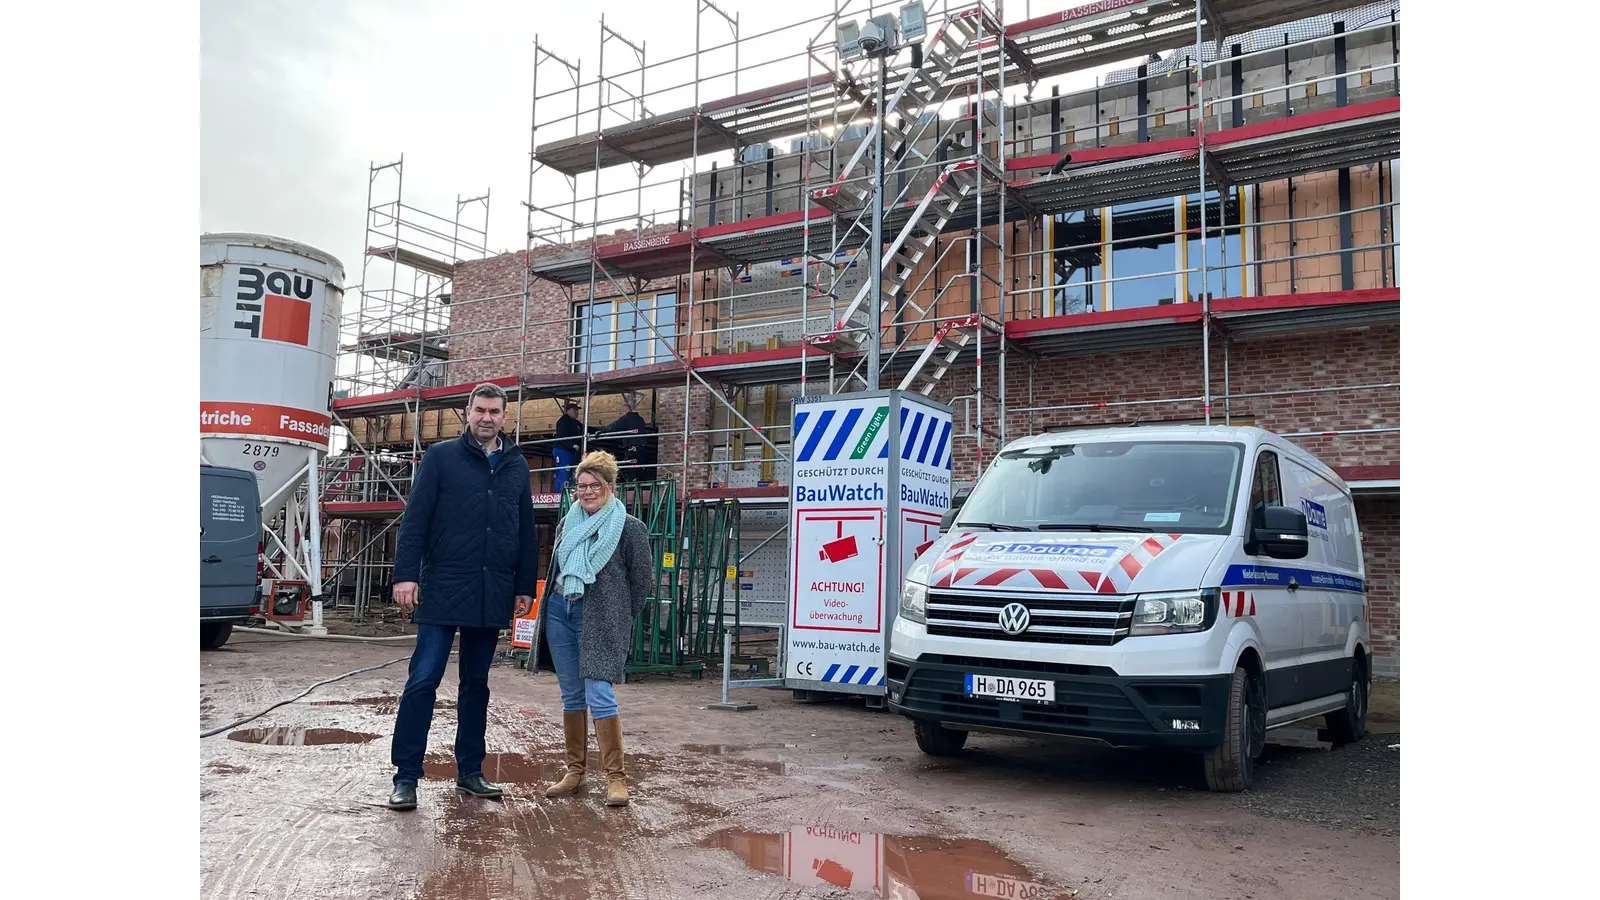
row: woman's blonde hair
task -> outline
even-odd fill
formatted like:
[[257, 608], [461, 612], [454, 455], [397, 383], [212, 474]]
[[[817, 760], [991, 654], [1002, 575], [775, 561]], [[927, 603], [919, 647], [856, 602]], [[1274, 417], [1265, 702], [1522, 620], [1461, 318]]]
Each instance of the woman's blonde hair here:
[[573, 478], [575, 483], [577, 477], [585, 473], [591, 474], [598, 478], [608, 486], [614, 489], [617, 481], [619, 471], [617, 461], [611, 453], [604, 451], [592, 451], [586, 455], [576, 468]]

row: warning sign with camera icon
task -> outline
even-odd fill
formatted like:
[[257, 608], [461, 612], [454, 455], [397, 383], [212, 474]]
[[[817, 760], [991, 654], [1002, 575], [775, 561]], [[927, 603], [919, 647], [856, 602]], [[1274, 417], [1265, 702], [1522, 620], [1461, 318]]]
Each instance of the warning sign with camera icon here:
[[878, 632], [882, 626], [883, 510], [874, 508], [806, 509], [797, 514], [797, 548], [802, 564], [796, 565], [792, 627], [799, 629], [857, 632]]

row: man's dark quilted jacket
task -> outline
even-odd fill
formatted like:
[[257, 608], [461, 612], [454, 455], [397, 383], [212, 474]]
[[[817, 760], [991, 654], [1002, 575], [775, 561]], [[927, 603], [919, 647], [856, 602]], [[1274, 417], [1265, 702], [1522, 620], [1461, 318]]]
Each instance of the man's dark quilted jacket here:
[[531, 501], [529, 466], [519, 450], [501, 438], [503, 448], [492, 472], [487, 454], [469, 433], [459, 438], [434, 444], [424, 454], [401, 523], [393, 577], [394, 582], [418, 581], [419, 593], [413, 621], [427, 625], [508, 628], [514, 614], [515, 595], [533, 595], [537, 576], [536, 534]]

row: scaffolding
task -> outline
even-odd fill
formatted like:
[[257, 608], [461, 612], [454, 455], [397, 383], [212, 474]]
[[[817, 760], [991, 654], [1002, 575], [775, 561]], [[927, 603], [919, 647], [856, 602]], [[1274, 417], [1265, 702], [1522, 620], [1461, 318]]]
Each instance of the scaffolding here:
[[[340, 353], [334, 388], [334, 400], [434, 389], [447, 384], [454, 273], [459, 262], [486, 258], [490, 192], [469, 198], [458, 195], [450, 219], [405, 202], [404, 154], [391, 163], [369, 163], [361, 280], [354, 310], [345, 305], [340, 322]], [[369, 599], [388, 583], [387, 572], [391, 569], [393, 533], [414, 468], [423, 450], [421, 418], [427, 404], [420, 395], [405, 400], [403, 419], [412, 421], [402, 443], [384, 434], [359, 437], [335, 415], [336, 437], [347, 446], [323, 463], [321, 504], [338, 515], [325, 525], [322, 540], [334, 553], [325, 557], [323, 583], [331, 587], [335, 606], [352, 607], [358, 620], [364, 616]]]
[[[564, 398], [582, 398], [583, 446], [622, 440], [591, 420], [596, 399], [649, 394], [660, 458], [624, 463], [679, 481], [678, 504], [735, 498], [751, 516], [769, 512], [787, 497], [789, 427], [777, 412], [798, 394], [856, 391], [877, 380], [953, 404], [968, 478], [1013, 434], [1124, 415], [1123, 419], [1238, 423], [1240, 405], [1289, 395], [1398, 389], [1391, 381], [1293, 391], [1230, 393], [1230, 350], [1238, 339], [1398, 321], [1397, 209], [1391, 167], [1399, 155], [1399, 4], [1277, 0], [1101, 0], [1083, 5], [1030, 3], [1016, 22], [993, 0], [928, 3], [921, 65], [843, 59], [833, 41], [839, 23], [884, 10], [856, 0], [833, 0], [833, 11], [753, 34], [713, 0], [694, 0], [695, 49], [655, 61], [641, 38], [601, 21], [594, 74], [534, 38], [526, 236], [515, 285], [450, 302], [454, 264], [431, 270], [403, 251], [398, 222], [385, 219], [380, 242], [368, 209], [369, 256], [421, 273], [401, 299], [392, 276], [382, 315], [369, 314], [366, 270], [353, 355], [376, 360], [334, 406], [341, 425], [365, 419], [339, 483], [372, 489], [329, 505], [332, 518], [396, 517], [427, 432], [422, 416], [457, 408], [478, 381], [501, 383], [517, 408], [508, 430], [527, 453], [549, 457], [546, 416]], [[1195, 350], [1199, 386], [1178, 396], [1050, 404], [1039, 398], [1033, 374], [1047, 358], [1138, 349]], [[1339, 172], [1339, 209], [1296, 214], [1296, 185]], [[462, 212], [487, 196], [458, 202], [448, 260], [486, 256], [483, 233], [461, 227]], [[1350, 169], [1375, 166], [1379, 185], [1372, 202], [1351, 202]], [[1170, 245], [1169, 266], [1121, 273], [1134, 250]], [[767, 536], [727, 566], [736, 573], [782, 541], [747, 521], [744, 533]], [[1262, 218], [1264, 184], [1286, 186], [1286, 215]], [[1305, 438], [1393, 434], [1386, 426], [1289, 434]], [[1130, 60], [1133, 64], [1083, 87], [1085, 73]], [[884, 192], [875, 197], [870, 172], [881, 155]], [[377, 423], [412, 421], [398, 442]], [[875, 238], [882, 249], [882, 270], [866, 272]], [[559, 497], [539, 494], [540, 509], [558, 509]], [[542, 484], [554, 463], [533, 466]]]

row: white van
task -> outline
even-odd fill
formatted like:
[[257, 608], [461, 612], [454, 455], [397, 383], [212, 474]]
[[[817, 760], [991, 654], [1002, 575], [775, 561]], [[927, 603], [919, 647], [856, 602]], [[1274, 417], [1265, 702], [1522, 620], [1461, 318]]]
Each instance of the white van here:
[[1350, 492], [1333, 470], [1287, 440], [1255, 427], [1155, 426], [1048, 433], [1011, 442], [995, 459], [960, 509], [946, 515], [944, 532], [909, 569], [888, 648], [888, 707], [913, 720], [920, 749], [935, 756], [958, 754], [971, 731], [1064, 736], [1123, 746], [1175, 746], [1203, 754], [1206, 782], [1213, 791], [1247, 790], [1268, 729], [1324, 715], [1335, 743], [1355, 741], [1364, 733], [1371, 666], [1360, 533]]

